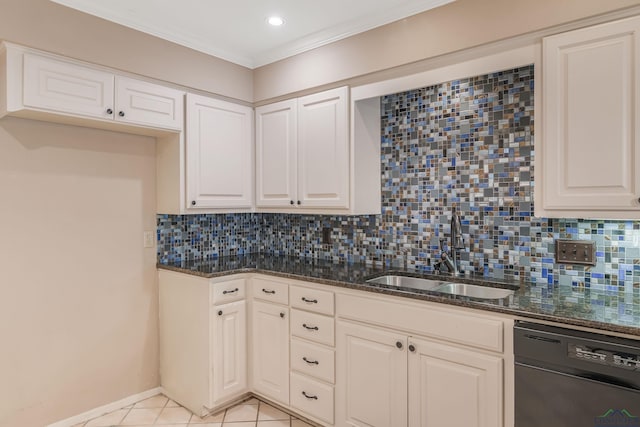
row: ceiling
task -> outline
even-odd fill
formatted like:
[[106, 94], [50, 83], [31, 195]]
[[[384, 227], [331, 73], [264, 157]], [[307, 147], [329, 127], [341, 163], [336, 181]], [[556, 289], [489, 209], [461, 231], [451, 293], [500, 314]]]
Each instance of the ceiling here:
[[[179, 44], [250, 68], [255, 68], [365, 31], [451, 2], [456, 0], [226, 0], [108, 0], [50, 0], [57, 3]], [[280, 15], [285, 21], [284, 25], [277, 27], [269, 26], [266, 21], [271, 15]]]

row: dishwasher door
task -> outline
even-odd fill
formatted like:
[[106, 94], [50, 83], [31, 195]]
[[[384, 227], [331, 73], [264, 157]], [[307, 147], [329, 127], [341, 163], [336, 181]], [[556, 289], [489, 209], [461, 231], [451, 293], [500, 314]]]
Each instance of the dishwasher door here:
[[636, 340], [521, 321], [514, 328], [515, 382], [515, 427], [640, 427], [640, 341]]
[[515, 370], [515, 427], [588, 427], [615, 426], [640, 427], [640, 391], [620, 386], [536, 367], [516, 363]]

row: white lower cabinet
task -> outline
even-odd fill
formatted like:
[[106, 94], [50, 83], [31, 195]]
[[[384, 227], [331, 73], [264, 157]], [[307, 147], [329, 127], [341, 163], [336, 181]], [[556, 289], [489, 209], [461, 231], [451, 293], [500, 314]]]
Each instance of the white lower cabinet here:
[[336, 426], [394, 427], [398, 426], [421, 427], [494, 427], [513, 426], [512, 411], [505, 408], [505, 404], [512, 406], [513, 357], [511, 339], [504, 331], [511, 331], [512, 320], [454, 308], [443, 308], [438, 304], [423, 305], [395, 301], [391, 298], [361, 297], [353, 294], [337, 296], [336, 349]]
[[289, 312], [288, 307], [259, 301], [253, 301], [252, 316], [252, 355], [253, 379], [252, 383], [254, 391], [278, 402], [287, 405], [289, 404]]
[[479, 311], [347, 289], [332, 290], [328, 286], [258, 274], [239, 275], [211, 279], [160, 270], [160, 338], [161, 384], [168, 396], [199, 415], [225, 406], [251, 392], [324, 427], [513, 427], [513, 382], [512, 319]]
[[503, 362], [502, 357], [482, 354], [474, 351], [419, 338], [409, 337], [408, 352], [408, 410], [410, 427], [456, 427], [460, 426], [471, 427], [502, 427], [502, 380]]
[[212, 319], [212, 337], [211, 341], [213, 346], [212, 356], [213, 366], [213, 389], [212, 393], [214, 406], [227, 400], [245, 391], [247, 387], [247, 364], [246, 301], [242, 300], [215, 307], [215, 314]]
[[165, 394], [197, 414], [204, 415], [214, 408], [232, 401], [248, 392], [247, 375], [247, 342], [245, 284], [245, 277], [231, 276], [225, 278], [211, 279], [169, 271], [159, 270], [160, 367], [161, 385]]
[[407, 368], [406, 337], [399, 333], [391, 332], [362, 325], [338, 321], [337, 326], [337, 349], [336, 410], [337, 426], [374, 426], [384, 427], [407, 426]]

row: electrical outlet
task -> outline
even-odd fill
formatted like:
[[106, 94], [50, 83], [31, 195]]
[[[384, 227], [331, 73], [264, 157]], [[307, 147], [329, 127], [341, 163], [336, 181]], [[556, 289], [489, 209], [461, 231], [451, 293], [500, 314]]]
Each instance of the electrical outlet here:
[[555, 244], [556, 248], [555, 255], [556, 255], [555, 260], [557, 263], [586, 265], [596, 265], [595, 252], [595, 242], [591, 241], [573, 240], [556, 240]]
[[331, 244], [331, 229], [327, 227], [324, 227], [322, 231], [322, 244]]
[[155, 243], [154, 232], [152, 231], [144, 231], [143, 236], [144, 247], [147, 248], [153, 248]]

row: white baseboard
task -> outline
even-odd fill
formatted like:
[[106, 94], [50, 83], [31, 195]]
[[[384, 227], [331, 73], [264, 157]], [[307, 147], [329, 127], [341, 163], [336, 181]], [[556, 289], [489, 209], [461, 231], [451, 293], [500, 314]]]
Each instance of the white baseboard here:
[[113, 411], [117, 410], [158, 394], [162, 392], [162, 387], [157, 387], [152, 389], [139, 393], [99, 407], [49, 425], [46, 427], [70, 427]]

